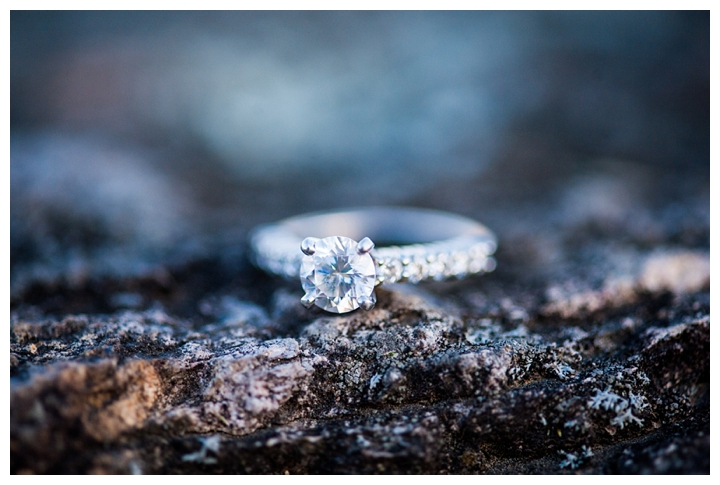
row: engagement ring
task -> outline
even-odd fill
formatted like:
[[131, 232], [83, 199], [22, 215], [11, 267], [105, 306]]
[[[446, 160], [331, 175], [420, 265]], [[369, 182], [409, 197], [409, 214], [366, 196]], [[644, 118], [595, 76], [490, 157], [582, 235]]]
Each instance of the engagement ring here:
[[305, 294], [300, 302], [308, 308], [314, 304], [328, 312], [345, 313], [361, 308], [369, 311], [376, 304], [375, 286], [385, 283], [409, 282], [414, 283], [430, 279], [437, 281], [490, 271], [495, 268], [495, 261], [491, 256], [496, 248], [496, 236], [480, 223], [464, 217], [435, 210], [389, 207], [373, 207], [302, 215], [256, 228], [251, 237], [255, 265], [269, 272], [291, 280], [299, 277]]

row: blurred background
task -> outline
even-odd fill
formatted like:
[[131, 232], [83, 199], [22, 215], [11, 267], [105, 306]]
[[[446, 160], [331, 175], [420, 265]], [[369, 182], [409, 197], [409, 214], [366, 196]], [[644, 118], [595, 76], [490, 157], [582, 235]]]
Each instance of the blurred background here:
[[555, 267], [589, 240], [649, 249], [658, 245], [709, 248], [709, 12], [12, 12], [11, 17], [11, 292], [16, 302], [29, 298], [37, 285], [83, 285], [94, 278], [152, 276], [161, 280], [164, 269], [212, 258], [242, 266], [247, 233], [254, 225], [313, 210], [365, 205], [398, 204], [440, 208], [471, 216], [488, 224], [500, 235], [499, 271], [505, 258], [516, 267]]

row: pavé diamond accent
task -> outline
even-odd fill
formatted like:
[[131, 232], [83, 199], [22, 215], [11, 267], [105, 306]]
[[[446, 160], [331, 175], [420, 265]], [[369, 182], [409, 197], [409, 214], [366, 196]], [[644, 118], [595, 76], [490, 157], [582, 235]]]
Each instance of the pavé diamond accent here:
[[302, 286], [306, 293], [305, 301], [312, 301], [321, 308], [327, 311], [337, 313], [345, 313], [359, 308], [364, 302], [367, 307], [371, 301], [374, 305], [375, 299], [373, 292], [376, 281], [376, 273], [374, 261], [369, 253], [361, 254], [358, 250], [358, 243], [350, 238], [337, 236], [317, 240], [314, 244], [314, 254], [303, 257], [300, 272]]

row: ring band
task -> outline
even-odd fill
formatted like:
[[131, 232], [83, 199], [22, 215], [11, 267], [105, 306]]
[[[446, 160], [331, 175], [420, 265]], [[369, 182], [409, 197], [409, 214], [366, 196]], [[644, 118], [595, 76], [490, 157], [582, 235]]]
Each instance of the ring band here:
[[392, 207], [373, 207], [302, 215], [258, 227], [251, 236], [255, 265], [270, 273], [290, 279], [299, 277], [306, 293], [301, 301], [306, 307], [315, 304], [332, 313], [344, 313], [360, 307], [370, 309], [375, 304], [374, 286], [384, 283], [408, 282], [413, 283], [429, 279], [438, 281], [491, 271], [495, 268], [495, 261], [491, 256], [496, 248], [496, 237], [489, 229], [475, 221], [461, 216], [434, 210]]

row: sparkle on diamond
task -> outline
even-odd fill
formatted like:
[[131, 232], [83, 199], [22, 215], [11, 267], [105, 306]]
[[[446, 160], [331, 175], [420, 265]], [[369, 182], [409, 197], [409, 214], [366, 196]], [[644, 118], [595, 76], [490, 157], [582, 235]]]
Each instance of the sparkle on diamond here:
[[362, 295], [372, 299], [376, 280], [376, 272], [374, 262], [370, 254], [358, 254], [356, 241], [346, 237], [335, 236], [318, 240], [315, 245], [315, 252], [312, 256], [304, 256], [301, 269], [301, 280], [304, 291], [315, 298], [315, 304], [328, 312], [343, 313], [357, 309], [360, 305], [358, 300]]

